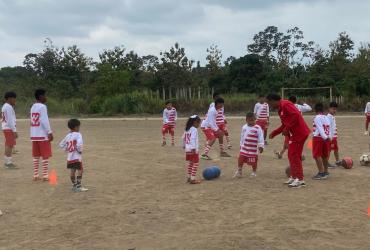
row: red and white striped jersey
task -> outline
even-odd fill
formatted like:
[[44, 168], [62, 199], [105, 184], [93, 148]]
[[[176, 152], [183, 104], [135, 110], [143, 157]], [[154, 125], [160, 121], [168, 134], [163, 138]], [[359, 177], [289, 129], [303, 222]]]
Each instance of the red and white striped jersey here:
[[303, 113], [312, 111], [311, 105], [310, 107], [308, 104], [304, 103], [302, 105], [300, 104], [295, 104], [295, 105], [300, 112]]
[[336, 138], [338, 137], [337, 132], [337, 128], [336, 123], [335, 116], [331, 114], [327, 114], [327, 117], [329, 121], [330, 129], [330, 137], [332, 138]]
[[201, 127], [204, 128], [210, 128], [214, 131], [218, 131], [219, 128], [218, 128], [217, 124], [216, 119], [218, 112], [215, 108], [214, 106], [209, 109], [207, 114], [205, 118], [202, 122]]
[[183, 135], [183, 144], [186, 152], [191, 152], [194, 150], [195, 150], [197, 154], [199, 151], [199, 146], [198, 129], [193, 126], [188, 130], [190, 131], [185, 131]]
[[328, 118], [326, 115], [322, 114], [317, 114], [314, 119], [313, 126], [313, 136], [316, 137], [320, 137], [325, 140], [326, 140], [329, 138], [331, 139], [330, 127], [330, 123]]
[[267, 103], [264, 103], [262, 104], [258, 102], [257, 104], [256, 102], [254, 109], [254, 113], [258, 121], [259, 120], [268, 120], [269, 116], [269, 107]]
[[68, 153], [67, 158], [67, 162], [70, 163], [80, 162], [82, 161], [83, 141], [81, 133], [77, 132], [70, 132], [59, 144], [60, 148], [61, 148]]
[[177, 112], [175, 108], [173, 107], [170, 109], [165, 108], [163, 111], [163, 124], [174, 126], [176, 124], [177, 116]]
[[222, 109], [221, 107], [218, 111], [217, 109], [216, 124], [219, 125], [224, 125], [225, 123], [224, 106]]
[[46, 105], [45, 105], [41, 103], [36, 103], [32, 105], [30, 113], [30, 136], [32, 141], [44, 141], [48, 140], [48, 134], [52, 133], [49, 121], [47, 109]]
[[14, 132], [16, 132], [16, 117], [15, 112], [13, 106], [7, 103], [5, 103], [2, 107], [2, 130], [10, 130]]
[[367, 115], [370, 115], [370, 103], [369, 101], [366, 105], [365, 110], [365, 112], [363, 112]]
[[240, 147], [240, 154], [246, 156], [257, 156], [258, 154], [258, 148], [260, 147], [264, 148], [264, 137], [263, 132], [260, 126], [256, 125], [252, 126], [250, 126], [247, 124], [243, 126], [241, 134]]

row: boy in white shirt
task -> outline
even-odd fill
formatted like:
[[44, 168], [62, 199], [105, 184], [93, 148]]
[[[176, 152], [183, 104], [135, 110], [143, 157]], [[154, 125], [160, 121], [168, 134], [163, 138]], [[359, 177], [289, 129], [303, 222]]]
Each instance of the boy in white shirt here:
[[16, 140], [18, 136], [16, 128], [16, 117], [15, 112], [13, 107], [15, 106], [16, 102], [16, 93], [12, 92], [7, 92], [4, 97], [5, 101], [4, 105], [2, 107], [2, 128], [4, 135], [5, 140], [4, 165], [7, 168], [16, 168], [12, 161], [12, 155], [13, 149], [16, 144]]
[[46, 105], [44, 104], [47, 102], [46, 91], [43, 89], [37, 89], [35, 92], [35, 96], [36, 102], [32, 105], [30, 113], [30, 132], [32, 144], [32, 153], [33, 159], [34, 173], [33, 177], [34, 181], [40, 180], [39, 174], [39, 170], [40, 158], [42, 159], [42, 171], [43, 181], [49, 181], [48, 173], [49, 159], [52, 155], [51, 145], [51, 141], [53, 141], [53, 134], [51, 129]]
[[[72, 191], [77, 192], [84, 192], [89, 190], [81, 185], [82, 180], [83, 168], [82, 161], [83, 141], [81, 133], [79, 132], [81, 124], [79, 120], [75, 119], [68, 120], [68, 127], [70, 131], [65, 138], [61, 141], [59, 145], [63, 150], [67, 152], [67, 169], [71, 170], [70, 174], [70, 178], [73, 185]], [[75, 175], [77, 171], [77, 176]]]
[[329, 178], [328, 167], [328, 160], [330, 152], [330, 144], [332, 137], [330, 130], [330, 123], [326, 115], [323, 114], [323, 110], [324, 108], [322, 103], [317, 103], [315, 106], [316, 115], [314, 119], [313, 126], [313, 147], [312, 152], [314, 160], [315, 159], [317, 167], [319, 172], [312, 178], [315, 180], [323, 180]]

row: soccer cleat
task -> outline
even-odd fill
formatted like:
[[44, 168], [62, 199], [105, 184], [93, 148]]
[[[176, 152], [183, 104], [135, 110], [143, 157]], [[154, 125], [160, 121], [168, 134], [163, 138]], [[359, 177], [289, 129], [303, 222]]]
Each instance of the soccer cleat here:
[[42, 179], [44, 182], [49, 181], [49, 177], [47, 176], [43, 176]]
[[229, 149], [233, 148], [232, 147], [232, 145], [230, 144], [226, 147]]
[[340, 166], [342, 166], [342, 161], [339, 160], [335, 162], [335, 165], [339, 167]]
[[0, 216], [4, 215], [3, 214], [1, 210], [0, 211]]
[[291, 177], [285, 182], [283, 183], [285, 184], [289, 184], [293, 183], [295, 179]]
[[327, 179], [329, 176], [330, 175], [329, 172], [324, 172], [323, 175], [324, 179]]
[[38, 181], [42, 179], [38, 176], [34, 176], [33, 179], [33, 181]]
[[325, 173], [319, 173], [321, 172], [318, 173], [314, 176], [311, 178], [314, 180], [323, 180], [328, 178]]
[[252, 172], [250, 175], [250, 177], [257, 177], [257, 176], [256, 172]]
[[166, 146], [166, 142], [164, 141], [163, 141], [161, 146], [164, 147], [162, 146]]
[[304, 181], [302, 180], [301, 182], [299, 179], [295, 179], [292, 183], [288, 185], [288, 186], [292, 188], [296, 188], [305, 187], [306, 185]]
[[221, 152], [220, 155], [222, 157], [232, 157], [226, 152]]
[[233, 178], [242, 178], [242, 172], [243, 171], [237, 170], [234, 175]]
[[4, 167], [8, 169], [14, 169], [18, 167], [14, 164], [12, 163], [11, 163], [7, 164], [4, 164]]
[[211, 157], [207, 156], [209, 155], [204, 154], [202, 156], [201, 154], [201, 159], [206, 160], [212, 160]]
[[365, 131], [364, 134], [365, 135], [369, 135], [369, 131]]
[[81, 186], [79, 187], [74, 187], [76, 188], [72, 191], [77, 192], [84, 192], [88, 191], [88, 189]]
[[194, 180], [196, 179], [192, 180], [188, 183], [193, 184], [199, 184], [202, 182], [199, 180]]

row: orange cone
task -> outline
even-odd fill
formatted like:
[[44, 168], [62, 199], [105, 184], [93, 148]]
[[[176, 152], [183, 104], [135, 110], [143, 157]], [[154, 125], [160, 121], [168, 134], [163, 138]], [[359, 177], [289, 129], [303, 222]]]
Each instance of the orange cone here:
[[307, 148], [310, 150], [312, 150], [313, 146], [312, 138], [311, 140], [310, 138], [307, 144]]
[[370, 203], [368, 206], [368, 216], [370, 216]]
[[55, 170], [54, 169], [50, 172], [49, 177], [49, 183], [52, 187], [53, 186], [57, 185], [57, 175]]

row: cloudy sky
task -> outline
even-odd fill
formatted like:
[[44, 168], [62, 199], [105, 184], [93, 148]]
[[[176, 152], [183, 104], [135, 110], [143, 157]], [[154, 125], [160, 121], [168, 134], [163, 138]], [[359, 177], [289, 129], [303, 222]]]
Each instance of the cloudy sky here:
[[230, 56], [240, 56], [245, 54], [247, 44], [251, 42], [253, 35], [269, 25], [277, 26], [282, 32], [292, 27], [297, 26], [303, 30], [307, 40], [313, 40], [325, 48], [330, 41], [336, 39], [338, 32], [347, 31], [358, 46], [362, 42], [370, 42], [370, 1], [364, 0], [297, 0], [136, 0], [0, 0], [0, 67], [21, 65], [24, 57], [28, 53], [41, 51], [43, 47], [43, 40], [50, 37], [58, 47], [76, 44], [89, 56], [96, 58], [103, 49], [123, 45], [129, 50], [134, 50], [140, 55], [152, 54], [158, 55], [160, 51], [165, 51], [177, 41], [183, 46], [191, 59], [205, 61], [206, 48], [213, 44], [217, 44], [222, 50], [224, 59]]

